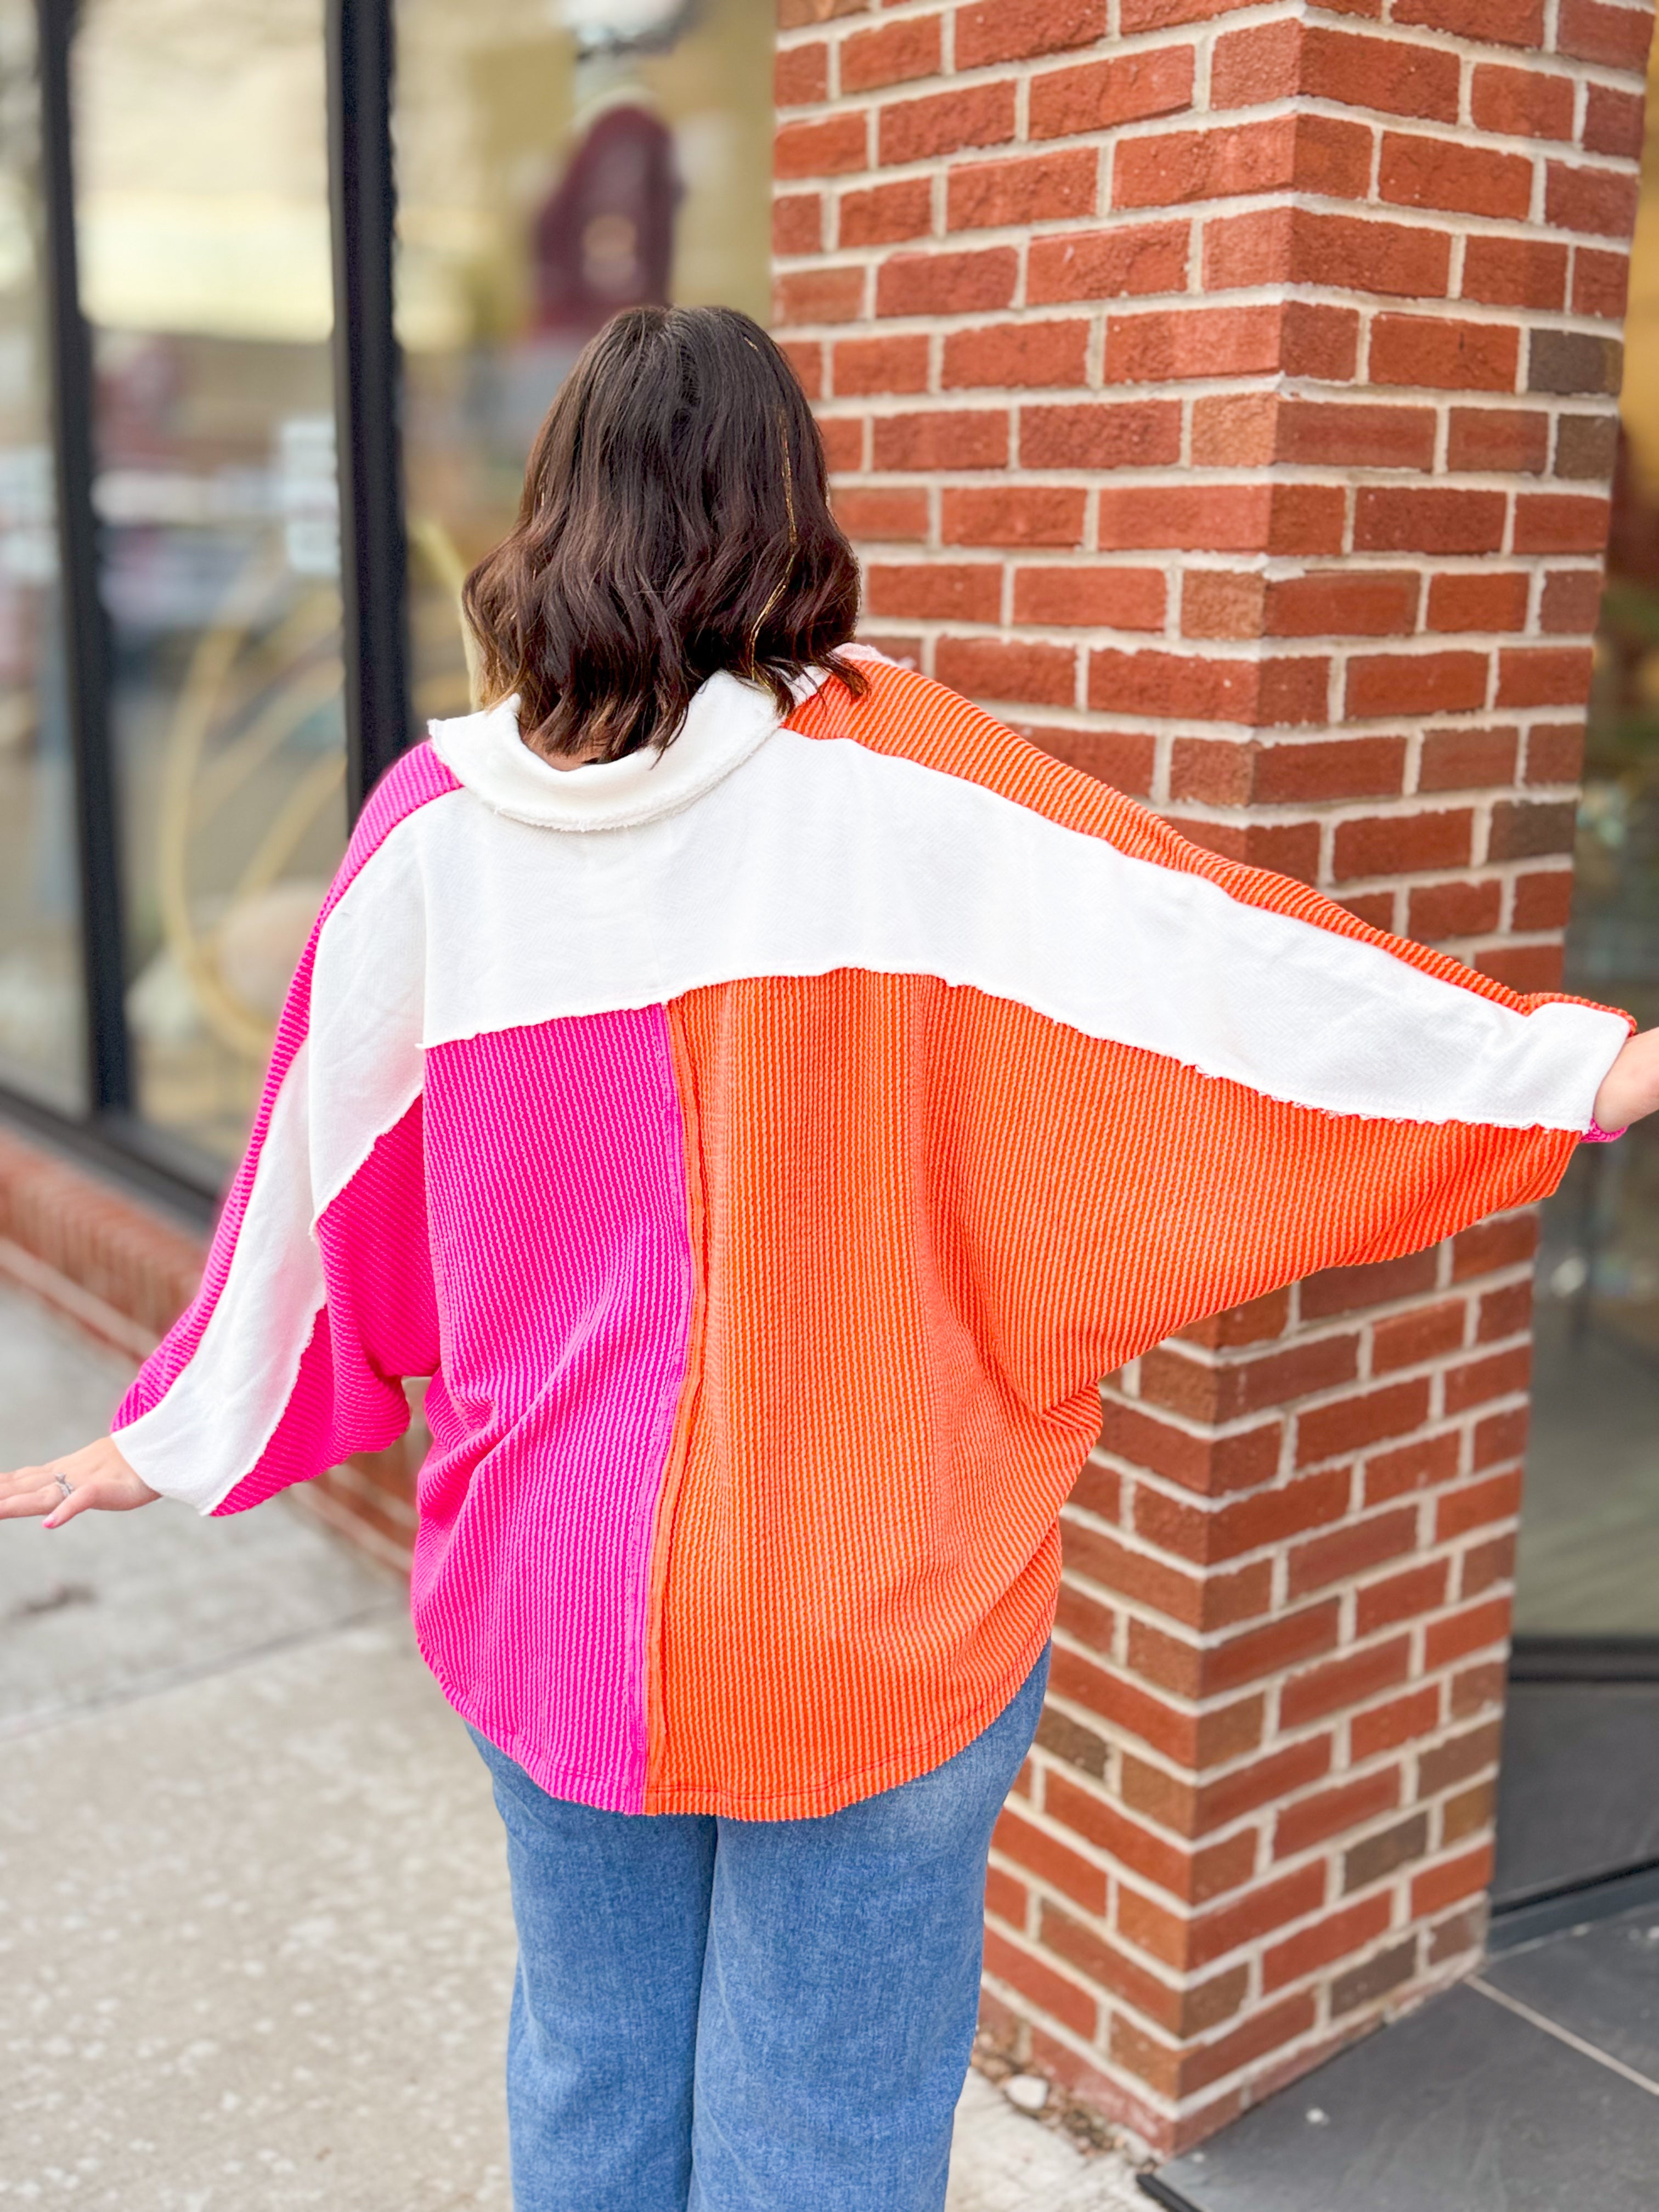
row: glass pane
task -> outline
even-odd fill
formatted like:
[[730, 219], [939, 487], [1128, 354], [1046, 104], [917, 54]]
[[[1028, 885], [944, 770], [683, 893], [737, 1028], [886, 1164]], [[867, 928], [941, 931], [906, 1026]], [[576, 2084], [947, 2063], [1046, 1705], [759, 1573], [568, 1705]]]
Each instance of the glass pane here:
[[[1659, 1534], [1659, 1128], [1650, 1120], [1613, 1146], [1582, 1146], [1561, 1189], [1545, 1208], [1538, 1279], [1535, 1398], [1520, 1548], [1517, 1628], [1525, 1634], [1659, 1637], [1659, 1577], [1652, 1569]], [[1597, 641], [1567, 954], [1567, 988], [1627, 1008], [1644, 1027], [1659, 1022], [1659, 97], [1652, 97], [1635, 240], [1612, 537]]]
[[223, 1159], [240, 1148], [284, 986], [342, 850], [345, 828], [337, 515], [330, 353], [331, 299], [322, 0], [83, 0], [74, 58], [77, 221], [82, 299], [95, 340], [97, 504], [104, 531], [103, 592], [113, 633], [112, 720], [122, 801], [130, 1018], [141, 1115]]
[[418, 718], [465, 710], [470, 694], [456, 599], [460, 578], [510, 524], [532, 436], [579, 348], [617, 307], [647, 301], [729, 304], [767, 319], [775, 10], [766, 0], [397, 0], [398, 91], [394, 121], [399, 203], [397, 309], [405, 363], [404, 428], [416, 700]]
[[83, 1106], [83, 1025], [70, 761], [55, 521], [45, 301], [40, 270], [43, 221], [38, 177], [39, 115], [33, 6], [24, 0], [0, 0], [0, 1081], [72, 1113]]

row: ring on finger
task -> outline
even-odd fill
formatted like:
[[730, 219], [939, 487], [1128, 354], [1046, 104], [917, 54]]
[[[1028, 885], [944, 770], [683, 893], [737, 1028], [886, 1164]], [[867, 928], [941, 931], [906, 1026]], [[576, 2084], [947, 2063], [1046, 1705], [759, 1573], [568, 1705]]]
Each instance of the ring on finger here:
[[73, 1493], [73, 1486], [64, 1474], [54, 1470], [52, 1479], [59, 1490], [63, 1499], [68, 1499]]

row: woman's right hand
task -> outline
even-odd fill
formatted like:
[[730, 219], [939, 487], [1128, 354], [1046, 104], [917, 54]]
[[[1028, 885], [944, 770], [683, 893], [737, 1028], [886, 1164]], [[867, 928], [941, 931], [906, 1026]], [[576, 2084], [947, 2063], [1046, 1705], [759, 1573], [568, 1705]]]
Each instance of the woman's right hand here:
[[76, 1451], [43, 1464], [0, 1474], [0, 1519], [43, 1516], [46, 1528], [58, 1528], [77, 1514], [88, 1510], [126, 1510], [153, 1501], [161, 1494], [147, 1485], [121, 1455], [111, 1437], [106, 1437]]

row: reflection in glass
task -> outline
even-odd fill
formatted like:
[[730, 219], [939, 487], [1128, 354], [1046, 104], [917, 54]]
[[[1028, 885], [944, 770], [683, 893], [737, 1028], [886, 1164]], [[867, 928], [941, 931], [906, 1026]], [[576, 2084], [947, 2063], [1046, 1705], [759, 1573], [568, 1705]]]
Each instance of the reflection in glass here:
[[42, 225], [38, 174], [40, 121], [31, 0], [0, 0], [0, 1081], [70, 1112], [84, 1104], [82, 1000], [70, 778], [55, 519], [44, 295], [40, 267]]
[[122, 805], [129, 1015], [141, 1115], [223, 1160], [240, 1149], [283, 989], [342, 849], [345, 828], [337, 516], [330, 352], [331, 308], [322, 0], [83, 0], [73, 56], [77, 222], [83, 307], [93, 327], [101, 587], [112, 631], [112, 719]]
[[731, 304], [767, 319], [773, 13], [764, 0], [485, 0], [463, 8], [445, 0], [397, 0], [398, 324], [406, 365], [404, 428], [411, 568], [411, 624], [417, 718], [465, 710], [470, 693], [456, 596], [461, 576], [509, 526], [533, 434], [580, 346], [620, 307], [653, 301]]
[[[1546, 1207], [1538, 1273], [1534, 1402], [1521, 1538], [1516, 1620], [1522, 1633], [1577, 1636], [1659, 1636], [1659, 1128], [1650, 1120], [1613, 1146], [1581, 1146], [1561, 1188]], [[1566, 988], [1627, 1008], [1644, 1027], [1659, 1022], [1659, 100], [1652, 100], [1632, 260], [1628, 345], [1607, 572], [1597, 639], [1567, 953]]]

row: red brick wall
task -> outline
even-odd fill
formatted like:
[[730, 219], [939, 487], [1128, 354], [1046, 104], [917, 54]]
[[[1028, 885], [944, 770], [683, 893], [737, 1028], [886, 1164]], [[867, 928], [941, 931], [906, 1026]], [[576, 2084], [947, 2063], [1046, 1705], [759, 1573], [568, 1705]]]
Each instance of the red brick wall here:
[[0, 1274], [52, 1304], [135, 1361], [145, 1355], [195, 1291], [204, 1257], [201, 1242], [123, 1192], [0, 1127]]
[[[783, 0], [778, 61], [776, 322], [820, 407], [842, 514], [866, 559], [868, 635], [988, 704], [1054, 752], [1147, 799], [1206, 845], [1321, 883], [1366, 918], [1441, 944], [1524, 988], [1556, 981], [1615, 422], [1627, 240], [1634, 214], [1650, 0]], [[1037, 1747], [1000, 1829], [988, 1896], [987, 2017], [1003, 2040], [1161, 2145], [1193, 2140], [1388, 2010], [1469, 1965], [1480, 1942], [1526, 1407], [1531, 1220], [1519, 1217], [1390, 1267], [1324, 1277], [1188, 1333], [1109, 1382], [1102, 1441], [1073, 1497], [1053, 1691]]]

